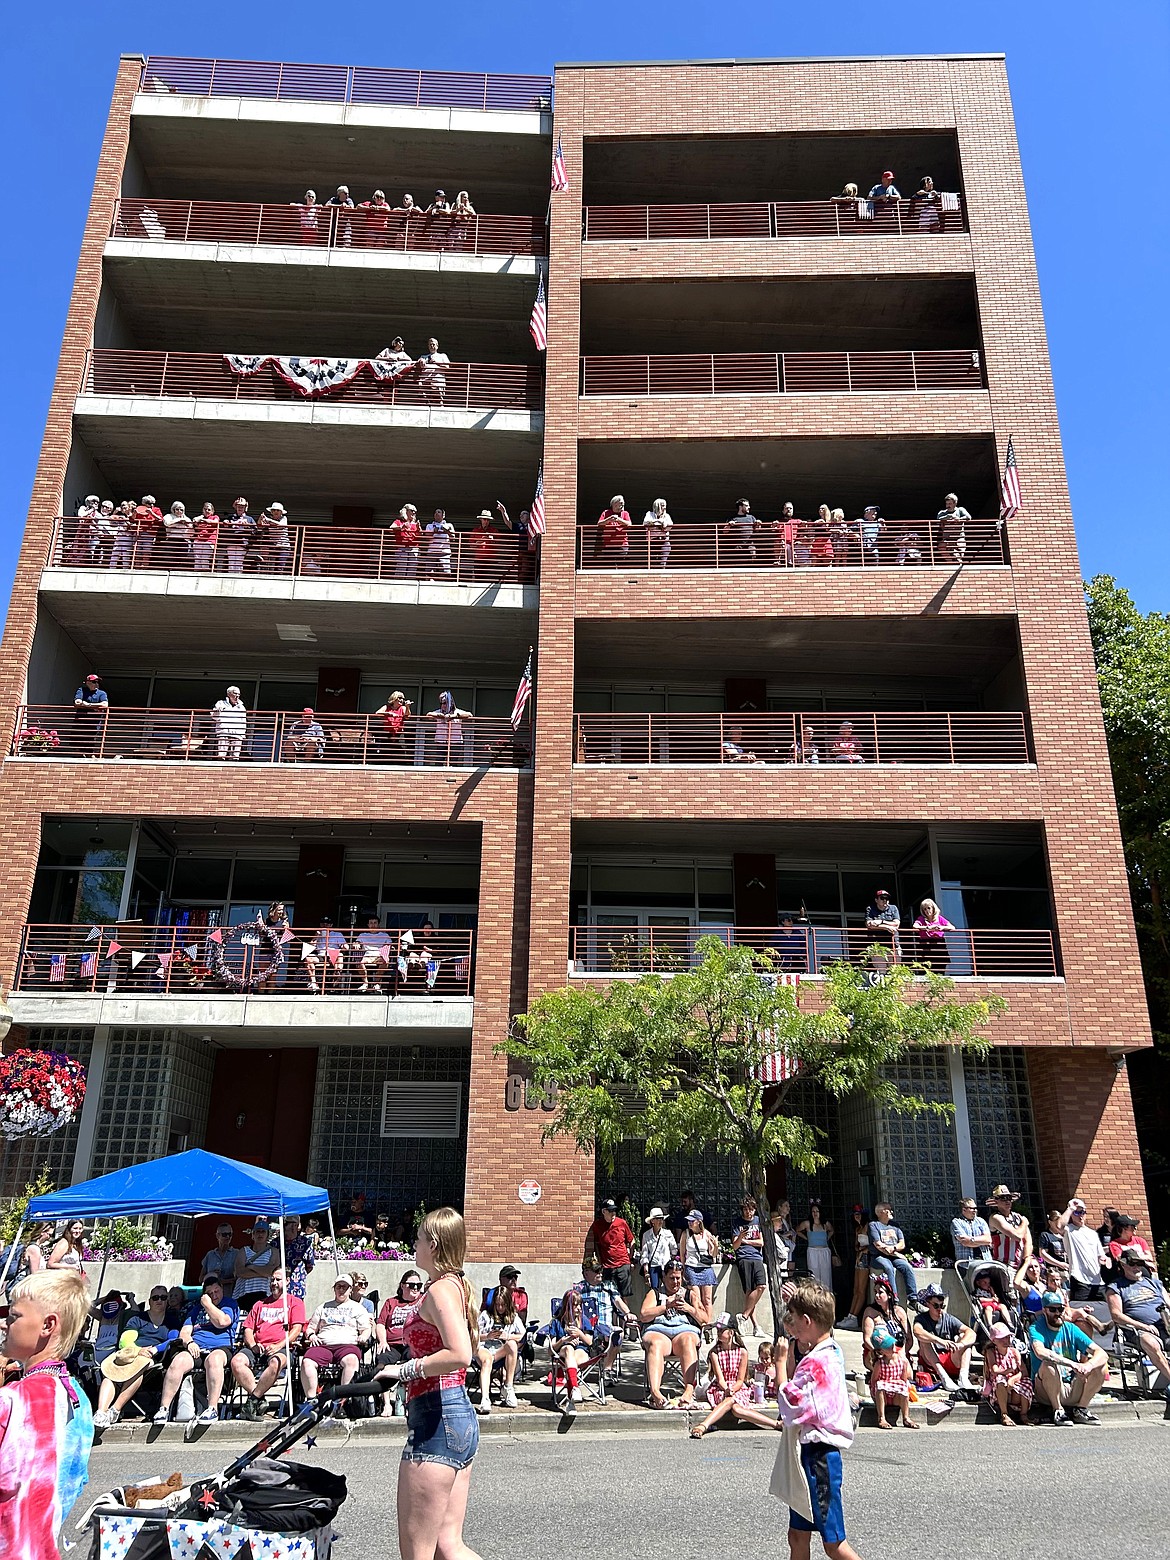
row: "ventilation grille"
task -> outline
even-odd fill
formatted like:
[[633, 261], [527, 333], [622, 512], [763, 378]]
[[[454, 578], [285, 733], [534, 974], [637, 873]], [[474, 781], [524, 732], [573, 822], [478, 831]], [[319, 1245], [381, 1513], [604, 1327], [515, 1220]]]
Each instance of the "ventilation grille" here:
[[459, 1138], [461, 1134], [462, 1083], [457, 1081], [419, 1082], [393, 1081], [384, 1083], [380, 1136], [392, 1138]]

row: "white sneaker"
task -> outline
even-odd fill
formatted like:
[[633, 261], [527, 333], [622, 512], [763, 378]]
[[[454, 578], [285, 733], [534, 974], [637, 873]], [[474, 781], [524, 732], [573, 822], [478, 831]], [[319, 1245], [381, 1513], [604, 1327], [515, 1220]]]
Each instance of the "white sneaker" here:
[[563, 1409], [563, 1413], [567, 1415], [575, 1415], [577, 1408], [577, 1404], [579, 1397], [579, 1393], [572, 1393], [566, 1398]]
[[213, 1423], [218, 1422], [219, 1416], [218, 1409], [209, 1407], [200, 1414], [199, 1413], [197, 1423]]
[[504, 1407], [513, 1408], [518, 1408], [518, 1401], [513, 1388], [509, 1387], [505, 1390], [502, 1402]]
[[485, 1398], [478, 1404], [474, 1405], [474, 1410], [477, 1415], [483, 1417], [490, 1415], [491, 1409], [490, 1401]]
[[308, 991], [313, 994], [319, 994], [319, 987], [315, 981], [309, 981]]
[[164, 1425], [168, 1423], [170, 1418], [169, 1409], [160, 1408], [153, 1417], [152, 1423], [156, 1425]]
[[859, 1323], [855, 1315], [850, 1314], [836, 1324], [839, 1329], [853, 1331], [859, 1330]]
[[367, 984], [362, 984], [358, 989], [358, 994], [366, 994], [370, 989]]
[[571, 1403], [579, 1404], [584, 1401], [584, 1393], [579, 1386], [572, 1389], [570, 1396]]
[[92, 1421], [95, 1429], [103, 1429], [108, 1428], [113, 1424], [112, 1410], [97, 1410], [92, 1417]]
[[374, 985], [370, 988], [372, 993], [382, 995], [382, 988], [378, 985]]

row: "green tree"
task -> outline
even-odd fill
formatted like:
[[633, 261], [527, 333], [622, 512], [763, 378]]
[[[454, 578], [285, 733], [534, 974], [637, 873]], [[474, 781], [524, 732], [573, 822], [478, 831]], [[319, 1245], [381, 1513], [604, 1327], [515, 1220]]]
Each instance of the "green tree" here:
[[[530, 1065], [537, 1088], [556, 1084], [557, 1106], [544, 1135], [570, 1137], [583, 1152], [596, 1151], [611, 1168], [617, 1146], [624, 1138], [641, 1138], [649, 1156], [700, 1143], [736, 1156], [759, 1207], [773, 1314], [778, 1326], [781, 1272], [766, 1191], [766, 1167], [784, 1158], [809, 1175], [828, 1163], [818, 1128], [785, 1108], [796, 1076], [776, 1086], [761, 1082], [764, 1061], [781, 1053], [802, 1078], [811, 1079], [837, 1098], [863, 1091], [878, 1107], [911, 1114], [948, 1112], [951, 1107], [904, 1093], [887, 1071], [917, 1048], [960, 1045], [980, 1053], [988, 1044], [976, 1033], [1007, 1004], [999, 997], [964, 1003], [953, 1000], [954, 982], [918, 967], [894, 965], [883, 976], [844, 962], [829, 965], [817, 1006], [800, 1004], [805, 991], [760, 978], [772, 968], [774, 958], [712, 937], [699, 938], [695, 965], [667, 976], [646, 973], [636, 980], [571, 987], [542, 995], [514, 1022], [512, 1036], [496, 1048]], [[874, 948], [874, 963], [885, 966], [882, 949]]]
[[1170, 746], [1170, 617], [1161, 613], [1140, 614], [1128, 593], [1109, 576], [1099, 574], [1086, 585], [1086, 599], [1131, 894], [1151, 1020], [1162, 1053], [1170, 1054]]

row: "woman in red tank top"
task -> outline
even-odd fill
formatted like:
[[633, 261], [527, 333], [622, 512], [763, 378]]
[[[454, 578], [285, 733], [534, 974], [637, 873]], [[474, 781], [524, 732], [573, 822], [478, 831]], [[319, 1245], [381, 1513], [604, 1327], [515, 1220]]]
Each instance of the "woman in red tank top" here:
[[390, 1365], [379, 1375], [406, 1383], [408, 1435], [399, 1470], [397, 1507], [399, 1547], [402, 1560], [434, 1560], [440, 1549], [445, 1560], [480, 1560], [464, 1543], [462, 1533], [470, 1482], [471, 1464], [478, 1446], [479, 1426], [465, 1388], [466, 1373], [478, 1341], [470, 1287], [464, 1275], [466, 1236], [464, 1221], [458, 1212], [448, 1206], [428, 1213], [421, 1222], [415, 1246], [415, 1260], [427, 1281], [424, 1294], [408, 1314], [401, 1333], [410, 1356], [402, 1365]]

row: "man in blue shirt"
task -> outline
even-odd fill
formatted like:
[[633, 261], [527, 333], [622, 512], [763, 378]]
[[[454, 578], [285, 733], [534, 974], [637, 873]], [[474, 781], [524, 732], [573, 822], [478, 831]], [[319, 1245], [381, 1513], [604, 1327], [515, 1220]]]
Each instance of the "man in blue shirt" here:
[[168, 1366], [162, 1388], [159, 1411], [154, 1415], [154, 1424], [166, 1424], [169, 1418], [170, 1407], [184, 1378], [202, 1361], [204, 1365], [207, 1394], [207, 1407], [198, 1417], [200, 1423], [216, 1422], [224, 1384], [226, 1366], [234, 1345], [239, 1319], [239, 1309], [234, 1299], [225, 1298], [222, 1285], [216, 1276], [204, 1281], [201, 1298], [192, 1304], [179, 1334], [179, 1346]]
[[974, 1198], [966, 1197], [961, 1202], [959, 1215], [952, 1219], [950, 1227], [956, 1265], [991, 1260], [990, 1229], [987, 1221], [978, 1214], [978, 1206]]
[[[1122, 1250], [1119, 1260], [1121, 1279], [1106, 1286], [1110, 1312], [1115, 1322], [1131, 1329], [1138, 1345], [1162, 1375], [1170, 1379], [1168, 1311], [1170, 1307], [1170, 1297], [1156, 1272], [1152, 1271], [1148, 1257], [1138, 1247]], [[1170, 1384], [1163, 1393], [1170, 1401]]]
[[76, 690], [74, 698], [74, 718], [78, 728], [78, 752], [95, 751], [99, 748], [104, 731], [109, 704], [107, 693], [99, 687], [99, 674], [92, 673], [87, 675], [82, 685]]
[[1042, 1296], [1042, 1313], [1029, 1328], [1032, 1376], [1036, 1398], [1053, 1408], [1054, 1424], [1099, 1424], [1099, 1418], [1091, 1413], [1088, 1405], [1099, 1390], [1107, 1374], [1107, 1356], [1081, 1329], [1065, 1319], [1065, 1301], [1060, 1294], [1050, 1291]]
[[885, 1275], [897, 1297], [897, 1274], [901, 1274], [905, 1284], [908, 1298], [912, 1304], [918, 1301], [917, 1281], [914, 1270], [905, 1256], [905, 1242], [902, 1230], [891, 1222], [893, 1211], [887, 1203], [875, 1205], [875, 1218], [867, 1227], [870, 1268]]

